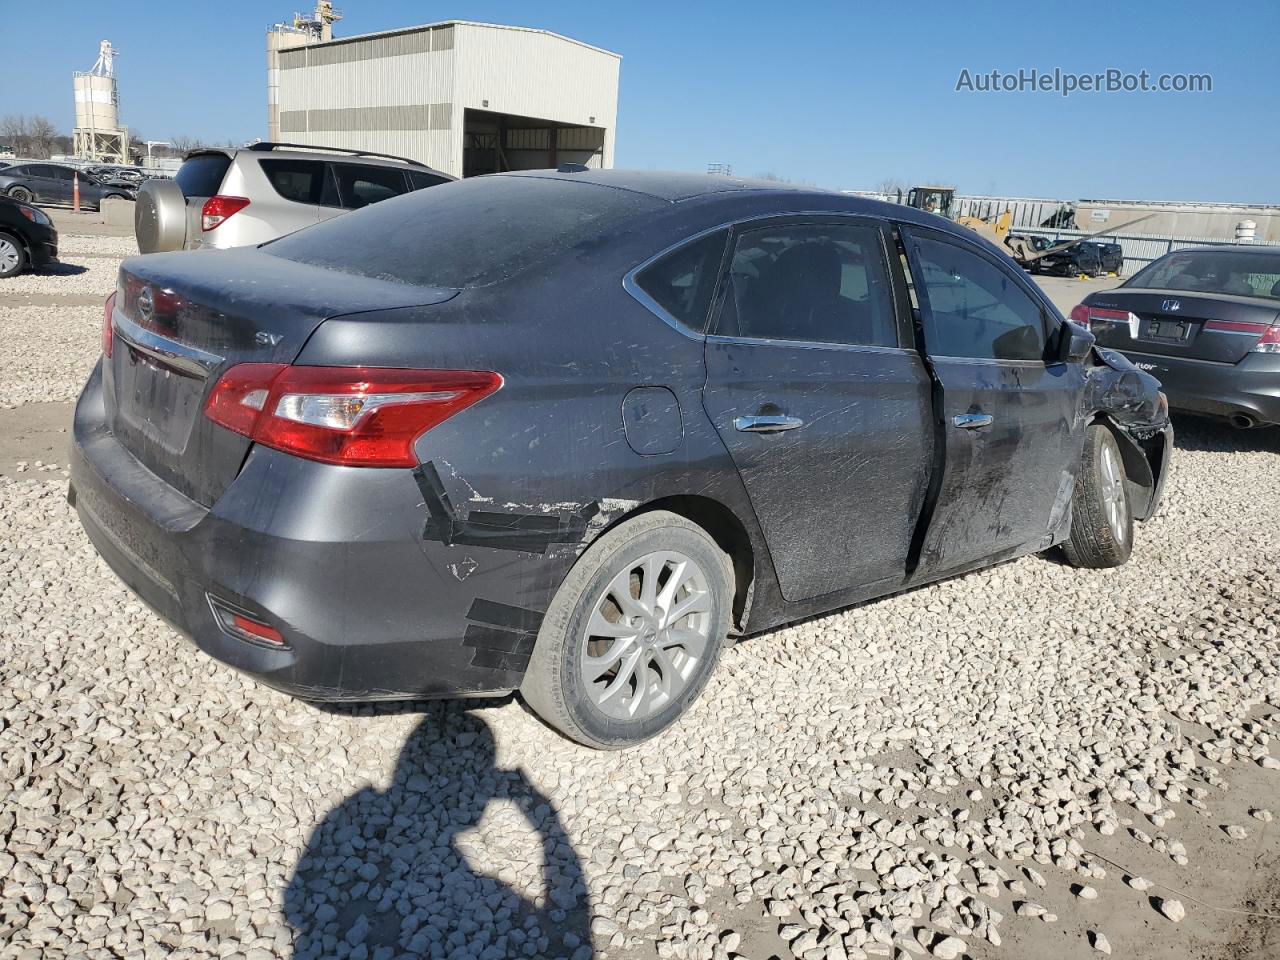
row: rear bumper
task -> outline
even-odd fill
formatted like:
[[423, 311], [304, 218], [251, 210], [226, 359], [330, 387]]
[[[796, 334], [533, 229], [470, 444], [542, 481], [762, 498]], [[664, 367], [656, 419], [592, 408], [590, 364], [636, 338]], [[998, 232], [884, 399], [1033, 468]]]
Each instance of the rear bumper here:
[[[373, 471], [318, 465], [255, 447], [238, 478], [211, 509], [186, 498], [142, 465], [107, 429], [99, 369], [94, 372], [77, 405], [73, 429], [70, 498], [93, 545], [120, 578], [154, 610], [208, 654], [276, 688], [307, 699], [329, 701], [449, 697], [505, 693], [519, 685], [542, 616], [523, 604], [538, 579], [517, 562], [462, 576], [450, 547], [422, 539], [426, 513], [412, 471]], [[210, 606], [214, 597], [281, 631], [285, 648], [245, 641], [224, 631]]]
[[1172, 358], [1165, 356], [1123, 351], [1131, 361], [1160, 380], [1171, 407], [1176, 410], [1224, 418], [1243, 413], [1262, 423], [1280, 423], [1280, 354], [1249, 354], [1236, 365]]

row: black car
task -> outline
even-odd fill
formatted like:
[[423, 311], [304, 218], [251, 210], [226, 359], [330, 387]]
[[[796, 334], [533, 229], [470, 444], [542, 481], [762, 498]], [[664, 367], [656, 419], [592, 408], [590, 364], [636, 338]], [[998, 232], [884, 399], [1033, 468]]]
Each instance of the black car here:
[[1119, 275], [1123, 272], [1124, 258], [1122, 245], [1114, 242], [1089, 241], [1098, 251], [1101, 269], [1103, 273]]
[[0, 193], [18, 201], [71, 205], [73, 201], [75, 175], [79, 174], [80, 204], [90, 209], [97, 209], [105, 198], [114, 197], [132, 200], [136, 197], [136, 187], [121, 183], [106, 183], [89, 174], [67, 165], [40, 162], [19, 164], [0, 170]]
[[1280, 249], [1231, 246], [1190, 248], [1169, 253], [1147, 266], [1116, 289], [1092, 293], [1073, 312], [1073, 319], [1090, 327], [1100, 344], [1122, 351], [1138, 366], [1159, 378], [1173, 408], [1228, 419], [1239, 428], [1280, 423]]
[[0, 196], [0, 278], [13, 276], [28, 268], [42, 268], [56, 261], [58, 250], [58, 236], [50, 218], [37, 207]]
[[[1033, 262], [1033, 272], [1070, 277], [1085, 276], [1094, 277], [1099, 276], [1103, 271], [1101, 255], [1096, 245], [1085, 242], [1077, 242], [1053, 252]], [[1048, 243], [1045, 249], [1051, 249], [1064, 241], [1059, 241], [1054, 243]]]
[[250, 249], [157, 254], [126, 260], [106, 315], [105, 350], [76, 407], [70, 496], [93, 543], [126, 583], [209, 654], [297, 696], [325, 701], [485, 695], [516, 690], [550, 723], [582, 743], [614, 748], [650, 737], [683, 714], [708, 680], [727, 633], [749, 633], [1059, 544], [1077, 566], [1123, 564], [1132, 549], [1133, 523], [1156, 509], [1172, 442], [1158, 383], [1066, 321], [1006, 255], [962, 226], [901, 205], [721, 177], [568, 170], [504, 174], [454, 182], [385, 201]]

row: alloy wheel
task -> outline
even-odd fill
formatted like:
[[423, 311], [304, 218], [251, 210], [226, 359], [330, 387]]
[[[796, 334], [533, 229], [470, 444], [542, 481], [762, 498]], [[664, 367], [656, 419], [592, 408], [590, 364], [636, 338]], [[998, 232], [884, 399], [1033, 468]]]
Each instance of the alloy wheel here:
[[693, 559], [673, 550], [645, 554], [617, 573], [595, 600], [580, 643], [580, 675], [591, 702], [609, 718], [628, 721], [645, 720], [657, 714], [680, 696], [696, 673], [711, 641], [712, 602], [707, 575]]
[[1113, 534], [1118, 542], [1123, 543], [1127, 538], [1128, 509], [1127, 502], [1127, 495], [1124, 485], [1124, 474], [1117, 460], [1113, 447], [1109, 444], [1102, 447], [1101, 468], [1102, 492], [1103, 503], [1109, 525]]

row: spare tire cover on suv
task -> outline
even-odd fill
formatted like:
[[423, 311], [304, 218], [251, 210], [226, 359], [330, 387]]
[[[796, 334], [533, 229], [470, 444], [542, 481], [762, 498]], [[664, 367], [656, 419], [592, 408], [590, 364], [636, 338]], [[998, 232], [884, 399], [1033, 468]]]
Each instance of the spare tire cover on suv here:
[[138, 189], [135, 211], [135, 233], [139, 251], [145, 253], [172, 251], [184, 249], [186, 237], [186, 201], [181, 189], [175, 181], [166, 179], [146, 180]]

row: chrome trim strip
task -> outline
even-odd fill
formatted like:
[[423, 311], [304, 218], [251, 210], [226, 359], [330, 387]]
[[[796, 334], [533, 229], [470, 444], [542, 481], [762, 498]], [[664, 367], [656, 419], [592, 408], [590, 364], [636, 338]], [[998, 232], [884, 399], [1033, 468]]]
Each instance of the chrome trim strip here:
[[915, 349], [896, 346], [885, 346], [816, 341], [805, 341], [770, 338], [758, 338], [712, 334], [705, 337], [707, 343], [777, 346], [808, 349], [825, 349], [852, 352], [904, 355], [918, 357], [918, 353]]
[[223, 363], [225, 358], [203, 350], [175, 342], [146, 329], [125, 317], [118, 307], [113, 312], [112, 320], [115, 334], [132, 348], [182, 372], [203, 378]]

